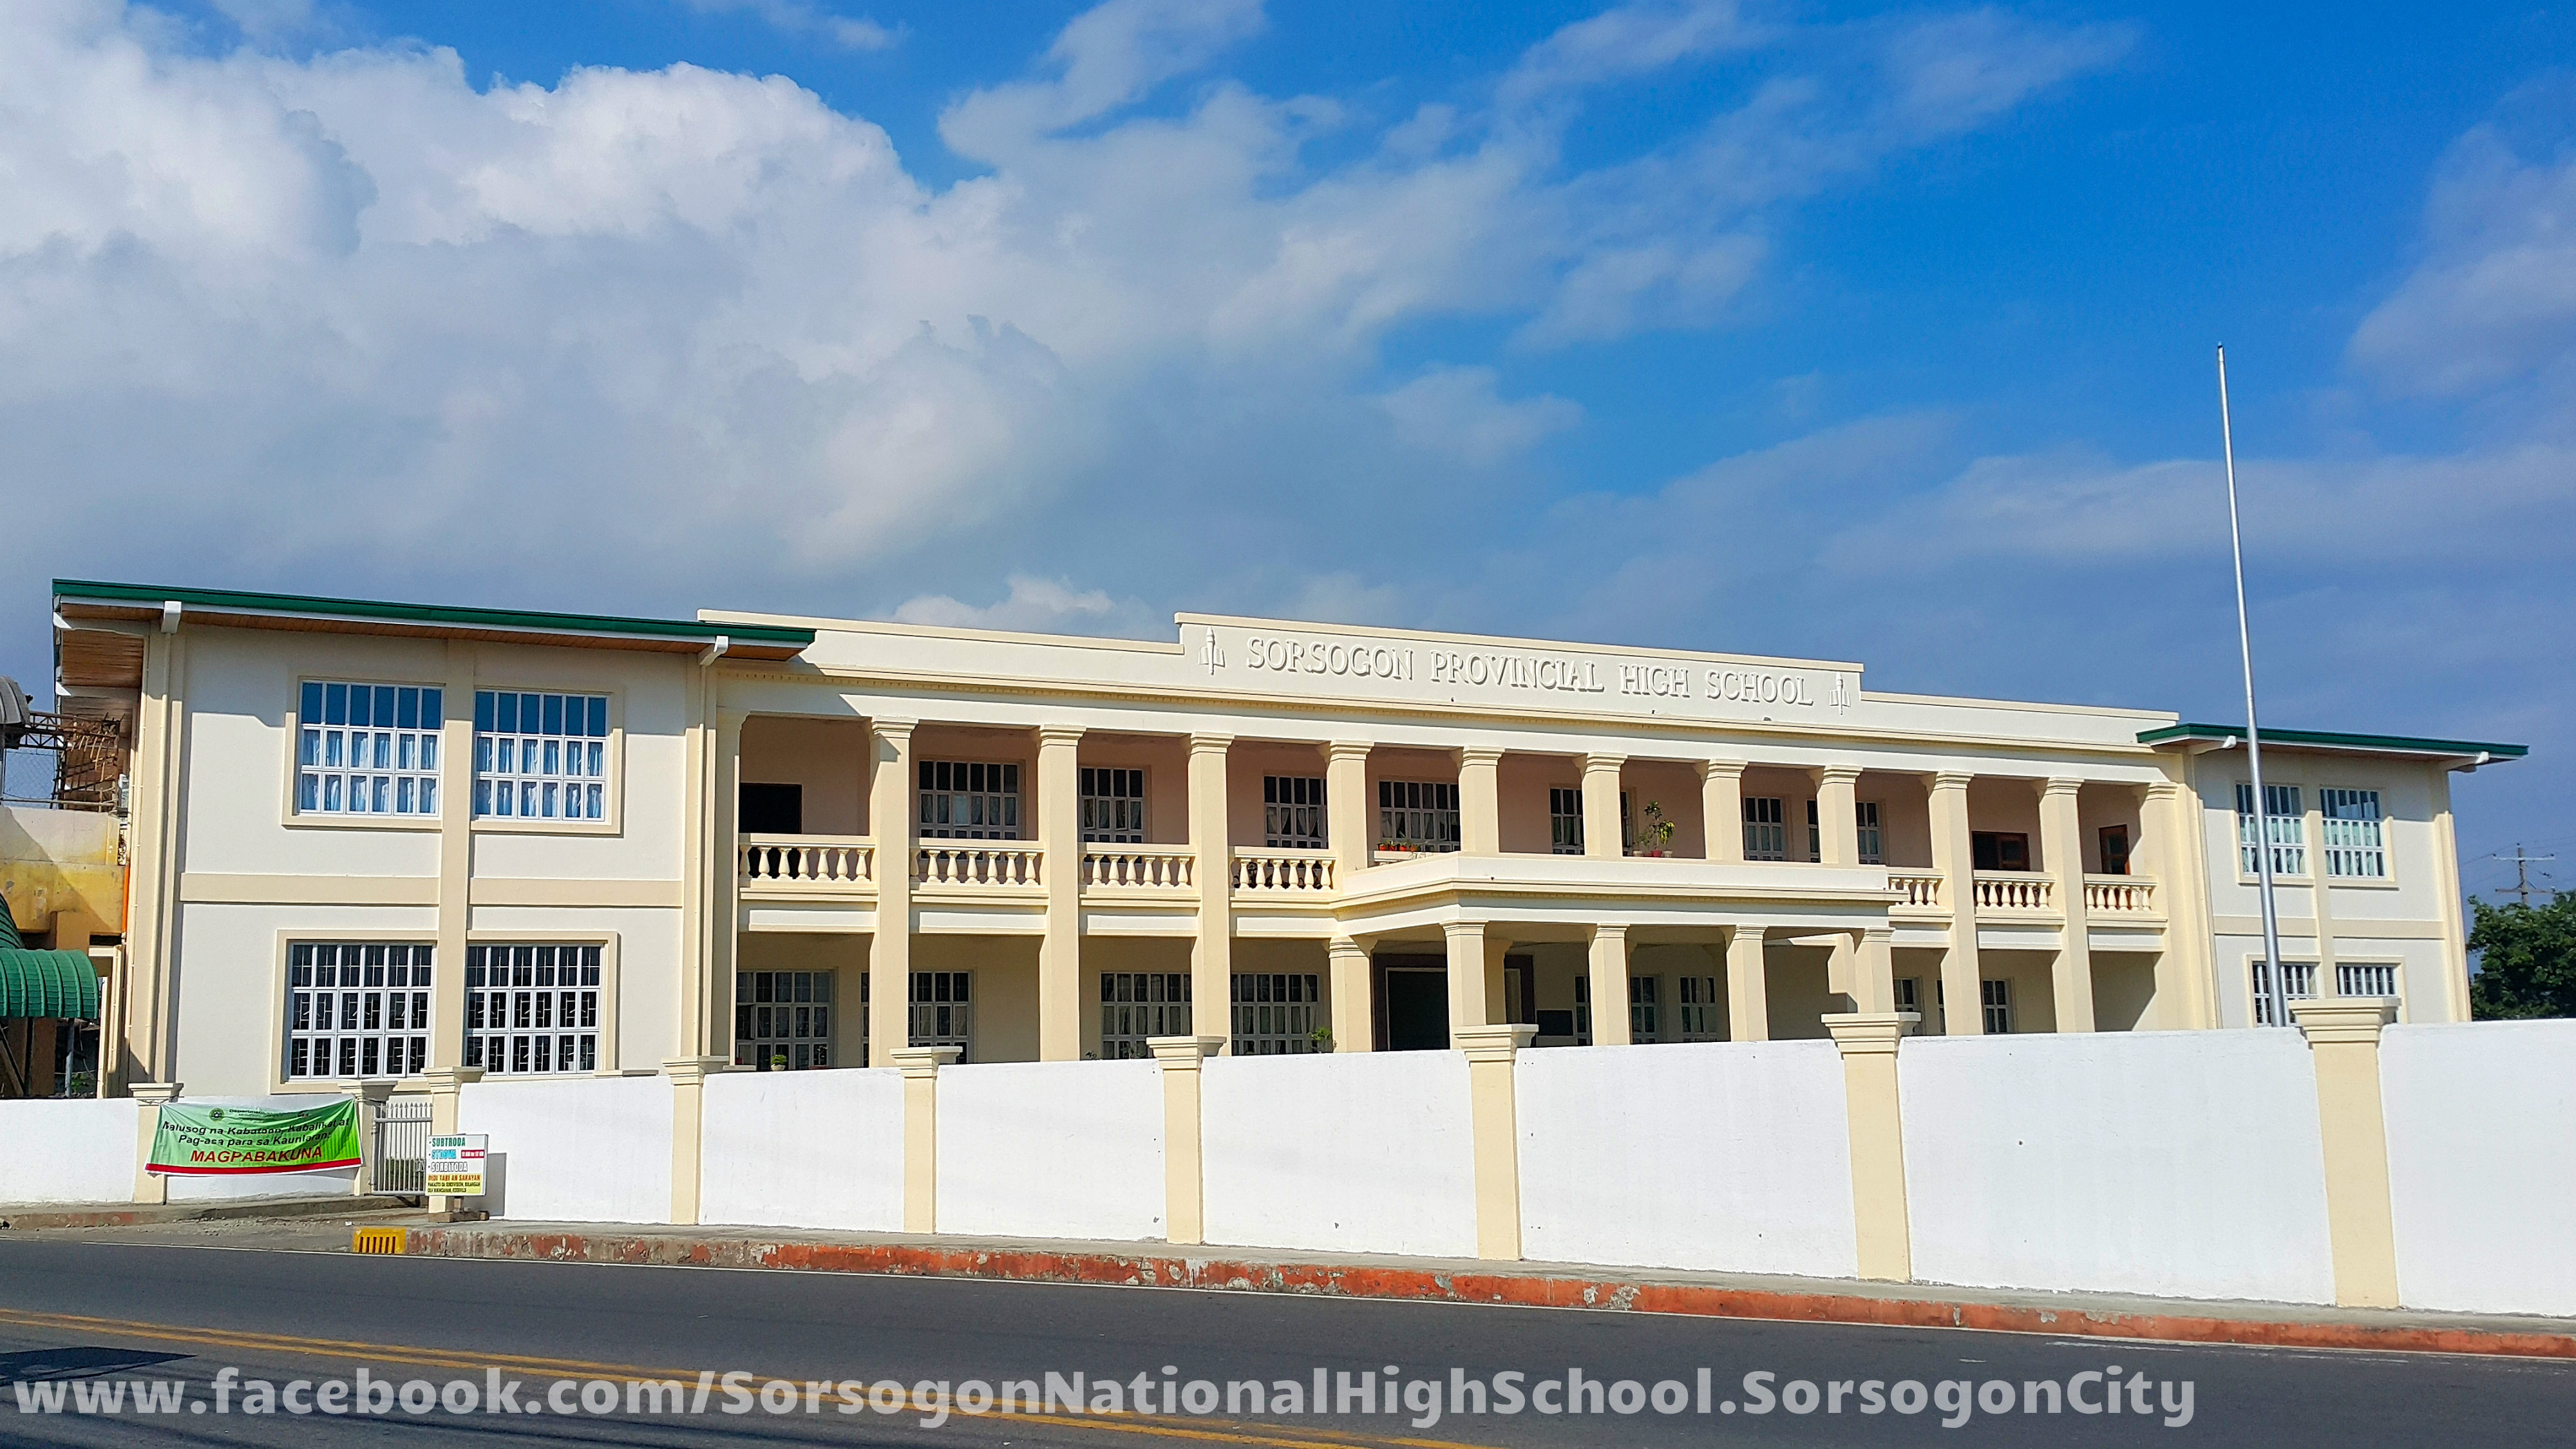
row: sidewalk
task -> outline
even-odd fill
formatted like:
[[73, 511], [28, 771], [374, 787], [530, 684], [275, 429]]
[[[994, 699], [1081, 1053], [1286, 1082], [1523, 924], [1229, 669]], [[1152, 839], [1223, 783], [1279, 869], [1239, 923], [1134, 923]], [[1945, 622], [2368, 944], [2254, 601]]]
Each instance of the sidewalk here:
[[[1212, 1247], [1178, 1250], [1158, 1243], [994, 1239], [800, 1230], [515, 1221], [438, 1225], [412, 1213], [371, 1213], [369, 1225], [402, 1227], [410, 1256], [925, 1276], [1565, 1308], [1843, 1324], [1948, 1328], [2215, 1344], [2576, 1358], [2576, 1320], [2240, 1301], [2210, 1301], [1668, 1270]], [[347, 1223], [282, 1221], [264, 1220], [105, 1227], [83, 1237], [347, 1252]], [[370, 1200], [334, 1199], [308, 1210], [345, 1216]]]
[[335, 1195], [293, 1198], [209, 1200], [162, 1204], [31, 1205], [21, 1206], [0, 1205], [0, 1231], [130, 1226], [185, 1222], [317, 1217], [357, 1213], [376, 1214], [408, 1208], [407, 1201], [396, 1197]]

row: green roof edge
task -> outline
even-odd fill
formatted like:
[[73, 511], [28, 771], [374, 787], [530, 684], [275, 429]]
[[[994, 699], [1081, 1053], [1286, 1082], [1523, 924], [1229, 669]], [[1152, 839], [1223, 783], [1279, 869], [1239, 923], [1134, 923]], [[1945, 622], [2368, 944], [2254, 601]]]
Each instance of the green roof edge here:
[[175, 600], [185, 606], [244, 609], [277, 613], [344, 616], [410, 622], [538, 631], [674, 637], [712, 640], [721, 635], [738, 641], [807, 646], [816, 640], [813, 630], [781, 626], [429, 605], [228, 590], [178, 588], [56, 578], [53, 584], [54, 597], [155, 604]]
[[[2482, 754], [2502, 758], [2518, 759], [2527, 756], [2527, 745], [2381, 735], [2266, 728], [2262, 730], [2263, 741], [2292, 745], [2313, 745], [2422, 754], [2474, 756]], [[2245, 727], [2225, 724], [2183, 723], [2142, 732], [2137, 737], [2140, 744], [2151, 745], [2187, 738], [2245, 738]]]

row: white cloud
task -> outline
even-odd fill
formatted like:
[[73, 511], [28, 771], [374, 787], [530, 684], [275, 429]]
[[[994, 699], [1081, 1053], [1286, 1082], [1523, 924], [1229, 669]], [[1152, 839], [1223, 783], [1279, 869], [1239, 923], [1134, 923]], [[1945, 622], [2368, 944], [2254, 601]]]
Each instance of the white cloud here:
[[683, 0], [690, 9], [703, 13], [749, 12], [781, 33], [793, 36], [820, 38], [847, 50], [864, 52], [890, 49], [901, 41], [900, 31], [869, 18], [841, 16], [804, 0]]
[[892, 615], [897, 622], [955, 627], [1028, 632], [1094, 632], [1124, 611], [1104, 590], [1078, 591], [1062, 581], [1015, 575], [1008, 580], [1008, 595], [987, 606], [972, 606], [946, 594], [918, 596], [899, 605]]
[[1489, 367], [1437, 367], [1379, 399], [1395, 422], [1397, 436], [1417, 448], [1483, 468], [1524, 453], [1548, 436], [1579, 424], [1583, 411], [1579, 404], [1552, 394], [1505, 402], [1496, 393], [1497, 372]]

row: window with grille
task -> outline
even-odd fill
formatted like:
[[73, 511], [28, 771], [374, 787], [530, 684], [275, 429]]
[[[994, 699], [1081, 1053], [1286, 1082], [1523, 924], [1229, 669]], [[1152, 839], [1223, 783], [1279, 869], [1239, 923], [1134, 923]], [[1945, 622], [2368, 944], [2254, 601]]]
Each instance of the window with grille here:
[[1588, 973], [1579, 971], [1575, 977], [1574, 1038], [1578, 1046], [1592, 1045], [1592, 1028]]
[[2396, 965], [2387, 963], [2338, 963], [2336, 970], [2337, 995], [2345, 997], [2377, 997], [2394, 998], [2399, 995]]
[[1145, 828], [1145, 773], [1142, 769], [1085, 767], [1079, 770], [1079, 805], [1082, 842], [1143, 844]]
[[[2251, 965], [2254, 1022], [2258, 1027], [2284, 1024], [2274, 1020], [2271, 996], [2271, 980], [2267, 962], [2256, 960]], [[2316, 993], [2316, 966], [2314, 962], [2283, 962], [2283, 995], [2290, 1000], [2313, 999]]]
[[1806, 824], [1807, 830], [1806, 859], [1811, 862], [1821, 862], [1821, 832], [1819, 802], [1809, 798], [1805, 803]]
[[1327, 845], [1327, 814], [1325, 806], [1325, 780], [1320, 777], [1264, 776], [1265, 838], [1269, 849], [1324, 849]]
[[602, 946], [577, 944], [478, 944], [467, 947], [465, 1065], [481, 1068], [487, 1076], [589, 1072], [599, 1069], [598, 1029], [601, 1006]]
[[910, 972], [909, 999], [909, 1037], [911, 1046], [954, 1046], [960, 1049], [959, 1062], [970, 1061], [972, 1026], [971, 971]]
[[438, 811], [438, 778], [443, 699], [441, 688], [307, 681], [299, 687], [297, 813], [434, 817]]
[[1320, 1004], [1319, 975], [1311, 973], [1234, 973], [1231, 979], [1233, 1014], [1231, 1052], [1237, 1056], [1316, 1053], [1322, 1049], [1313, 1034], [1326, 1025]]
[[1717, 977], [1712, 976], [1682, 976], [1677, 978], [1677, 1012], [1680, 1041], [1688, 1042], [1723, 1040], [1724, 1034]]
[[1552, 853], [1560, 855], [1581, 855], [1585, 853], [1582, 793], [1579, 788], [1552, 787], [1549, 792]]
[[1743, 800], [1744, 830], [1744, 853], [1748, 860], [1786, 860], [1786, 845], [1784, 801], [1777, 797], [1748, 797]]
[[608, 731], [607, 696], [505, 691], [477, 691], [475, 698], [475, 756], [474, 813], [478, 818], [581, 821], [604, 821]]
[[427, 1069], [433, 946], [426, 944], [344, 943], [297, 943], [290, 945], [285, 1076], [291, 1079], [401, 1077]]
[[1878, 802], [1860, 801], [1855, 804], [1857, 827], [1858, 857], [1860, 864], [1875, 865], [1884, 864], [1883, 835]]
[[1658, 1040], [1660, 1023], [1658, 978], [1649, 976], [1632, 976], [1629, 981], [1631, 1042], [1646, 1043]]
[[2378, 791], [2323, 788], [2319, 791], [2324, 851], [2328, 876], [2347, 878], [2384, 878], [2387, 874]]
[[2013, 1008], [2009, 981], [2004, 979], [1987, 979], [1980, 982], [1981, 1001], [1984, 1033], [1991, 1035], [2009, 1034], [2013, 1029]]
[[919, 834], [925, 838], [1020, 839], [1019, 766], [1015, 763], [924, 761], [919, 764], [918, 817]]
[[761, 1071], [822, 1069], [832, 1066], [834, 971], [738, 971], [735, 994], [735, 1064]]
[[[2307, 873], [2301, 791], [2295, 785], [2266, 785], [2262, 839], [2267, 839], [2271, 850], [2271, 868], [2274, 875], [2303, 876]], [[2248, 876], [2259, 874], [2258, 839], [2251, 784], [2239, 783], [2236, 788], [2240, 847], [2240, 872]]]
[[1454, 782], [1383, 780], [1379, 781], [1380, 848], [1450, 853], [1460, 848], [1459, 789]]
[[1149, 1037], [1190, 1035], [1192, 1029], [1191, 978], [1187, 972], [1103, 972], [1100, 976], [1100, 1057], [1104, 1059], [1141, 1059], [1150, 1057]]

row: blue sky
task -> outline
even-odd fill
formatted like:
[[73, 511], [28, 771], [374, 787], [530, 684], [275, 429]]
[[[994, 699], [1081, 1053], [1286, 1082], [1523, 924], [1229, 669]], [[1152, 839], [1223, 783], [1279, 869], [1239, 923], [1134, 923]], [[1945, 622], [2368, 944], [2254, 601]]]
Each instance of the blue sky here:
[[719, 605], [1159, 636], [1178, 607], [1858, 658], [1875, 687], [2133, 704], [2228, 720], [2236, 704], [2210, 345], [2230, 346], [2267, 717], [2277, 724], [2525, 740], [2536, 759], [2461, 781], [2463, 873], [2478, 888], [2517, 839], [2576, 858], [2565, 817], [2576, 469], [2576, 17], [2523, 7], [2253, 7], [1190, 3], [863, 5], [836, 0], [607, 0], [595, 5], [29, 2], [1, 14], [0, 429], [21, 574], [0, 582], [0, 669], [45, 676], [41, 579], [54, 573], [642, 613]]

